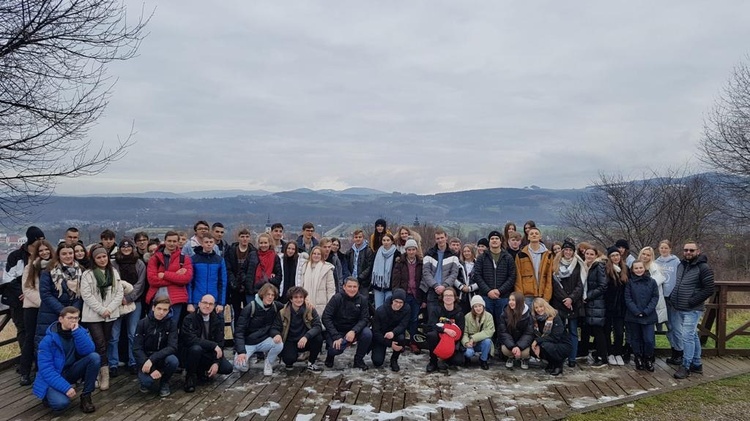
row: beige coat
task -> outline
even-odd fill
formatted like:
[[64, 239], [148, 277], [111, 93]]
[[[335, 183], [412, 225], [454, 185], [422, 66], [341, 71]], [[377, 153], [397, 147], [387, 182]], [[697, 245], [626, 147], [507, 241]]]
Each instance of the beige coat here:
[[335, 268], [333, 265], [327, 262], [320, 262], [313, 268], [309, 261], [301, 267], [301, 285], [308, 293], [308, 301], [313, 304], [318, 313], [322, 315], [328, 302], [336, 292], [333, 272]]
[[28, 277], [31, 264], [30, 264], [25, 267], [22, 277], [22, 286], [24, 298], [23, 301], [23, 308], [39, 308], [41, 305], [41, 299], [39, 289], [39, 277], [37, 276], [35, 280], [35, 288], [28, 288], [26, 284]]
[[[92, 322], [115, 321], [119, 316], [119, 311], [123, 296], [123, 289], [118, 271], [113, 268], [114, 277], [112, 287], [107, 294], [106, 299], [103, 300], [99, 291], [96, 285], [96, 279], [92, 270], [86, 270], [83, 274], [81, 279], [80, 294], [83, 300], [82, 322]], [[110, 317], [106, 319], [101, 315], [108, 309], [110, 312]]]

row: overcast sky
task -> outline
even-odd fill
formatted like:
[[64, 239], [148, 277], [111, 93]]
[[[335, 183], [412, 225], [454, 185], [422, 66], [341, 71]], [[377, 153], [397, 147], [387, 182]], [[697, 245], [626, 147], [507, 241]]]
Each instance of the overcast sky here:
[[[96, 177], [62, 181], [57, 191], [62, 194], [223, 189], [289, 190], [302, 187], [341, 189], [359, 185], [386, 191], [429, 193], [479, 188], [536, 186], [572, 189], [590, 184], [600, 171], [640, 174], [644, 170], [695, 163], [696, 145], [700, 138], [703, 118], [734, 67], [750, 53], [750, 1], [624, 1], [620, 2], [380, 1], [219, 1], [146, 1], [146, 8], [156, 8], [137, 58], [110, 67], [110, 74], [119, 78], [106, 114], [92, 132], [94, 141], [112, 145], [135, 124], [136, 142], [127, 156]], [[141, 1], [129, 1], [131, 15], [140, 10]]]

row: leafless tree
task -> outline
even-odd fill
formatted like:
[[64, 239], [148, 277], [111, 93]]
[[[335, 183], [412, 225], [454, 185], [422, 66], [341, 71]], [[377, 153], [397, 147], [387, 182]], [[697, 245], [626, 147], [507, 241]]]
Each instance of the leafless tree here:
[[107, 72], [109, 63], [133, 58], [145, 34], [144, 29], [150, 17], [142, 13], [134, 21], [127, 21], [125, 5], [116, 0], [5, 0], [0, 3], [0, 213], [13, 218], [21, 217], [52, 193], [60, 177], [75, 177], [100, 173], [112, 162], [123, 156], [132, 139], [133, 130], [112, 147], [106, 147], [104, 142], [94, 142], [88, 135], [90, 129], [106, 108], [115, 81]]
[[[727, 84], [722, 91], [704, 121], [704, 134], [701, 144], [701, 160], [715, 169], [723, 176], [718, 180], [730, 199], [722, 210], [728, 215], [744, 223], [750, 222], [750, 65], [745, 61], [735, 67]], [[749, 55], [746, 61], [750, 61]]]
[[627, 239], [634, 250], [649, 245], [654, 246], [662, 239], [680, 241], [690, 238], [703, 240], [713, 229], [720, 204], [719, 200], [720, 194], [713, 186], [708, 176], [704, 174], [690, 175], [684, 170], [667, 170], [665, 174], [650, 173], [640, 179], [626, 177], [621, 174], [600, 174], [598, 181], [569, 208], [562, 211], [562, 218], [566, 224], [576, 229], [587, 239], [592, 239], [605, 246], [613, 244], [619, 238]]

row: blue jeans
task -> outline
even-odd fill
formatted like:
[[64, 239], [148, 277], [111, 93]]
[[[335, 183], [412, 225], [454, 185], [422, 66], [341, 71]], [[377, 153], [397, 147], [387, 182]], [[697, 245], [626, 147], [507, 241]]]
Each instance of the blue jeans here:
[[[98, 353], [93, 352], [78, 360], [67, 370], [62, 372], [62, 377], [74, 386], [76, 381], [82, 378], [84, 379], [84, 388], [82, 394], [90, 394], [94, 391], [96, 379], [99, 373], [101, 360]], [[67, 408], [70, 403], [70, 398], [65, 394], [49, 386], [45, 398], [52, 410], [57, 411], [61, 411]]]
[[578, 349], [578, 318], [567, 318], [569, 332], [572, 346], [568, 359], [569, 362], [575, 362], [576, 360]]
[[678, 312], [672, 305], [666, 296], [667, 309], [668, 313], [667, 328], [668, 330], [666, 335], [671, 347], [678, 351], [683, 351], [682, 330], [682, 324], [675, 321], [679, 319]]
[[[246, 355], [251, 356], [257, 352], [267, 353], [267, 360], [270, 364], [274, 364], [278, 356], [283, 349], [284, 343], [275, 343], [270, 336], [260, 343], [253, 345], [245, 345]], [[234, 365], [239, 371], [244, 372], [248, 371], [249, 365], [246, 360], [245, 364], [240, 365], [236, 364]]]
[[417, 333], [418, 323], [418, 319], [421, 308], [421, 304], [419, 302], [416, 298], [412, 296], [407, 294], [406, 298], [406, 302], [410, 307], [411, 312], [409, 326], [409, 330], [411, 341], [414, 342], [414, 337]]
[[628, 326], [630, 333], [630, 343], [633, 349], [634, 354], [646, 357], [652, 357], [654, 353], [655, 343], [655, 333], [653, 324], [641, 324], [632, 322], [628, 322]]
[[[501, 323], [502, 314], [505, 307], [507, 306], [509, 299], [507, 298], [490, 299], [489, 297], [483, 296], [485, 303], [485, 311], [492, 315], [494, 323], [496, 327]], [[494, 336], [496, 343], [497, 341], [497, 327], [496, 332]]]
[[376, 289], [373, 289], [374, 295], [375, 307], [376, 309], [383, 305], [388, 298], [392, 296], [392, 291], [380, 291]]
[[702, 364], [701, 357], [701, 348], [700, 339], [697, 330], [698, 324], [702, 317], [703, 311], [697, 310], [692, 311], [676, 311], [677, 318], [673, 324], [681, 326], [681, 333], [683, 349], [683, 366], [689, 369], [691, 365], [697, 366]]
[[135, 310], [132, 312], [118, 318], [114, 323], [112, 329], [112, 336], [109, 342], [107, 351], [109, 367], [117, 367], [120, 361], [119, 356], [119, 341], [121, 334], [121, 324], [125, 323], [128, 339], [128, 366], [136, 366], [136, 361], [133, 352], [133, 342], [137, 325], [142, 309], [142, 303], [137, 300]]
[[[169, 381], [176, 370], [179, 364], [178, 358], [173, 354], [166, 357], [161, 363], [152, 365], [151, 373], [155, 370], [159, 370], [162, 375], [160, 381], [160, 385], [166, 385]], [[155, 381], [149, 374], [143, 373], [140, 369], [138, 372], [138, 376], [141, 386], [151, 389], [155, 386]]]
[[465, 352], [464, 354], [466, 358], [472, 358], [475, 354], [476, 350], [481, 353], [480, 358], [481, 361], [488, 361], [490, 352], [492, 347], [491, 339], [487, 338], [475, 344], [473, 348], [466, 348]]
[[[366, 326], [360, 333], [355, 336], [357, 343], [357, 348], [355, 354], [355, 361], [359, 360], [363, 360], [365, 356], [370, 350], [373, 338], [372, 331]], [[327, 356], [332, 357], [343, 353], [350, 344], [343, 338], [340, 349], [337, 350], [333, 348], [333, 342], [335, 342], [327, 330], [325, 333], [327, 346]]]

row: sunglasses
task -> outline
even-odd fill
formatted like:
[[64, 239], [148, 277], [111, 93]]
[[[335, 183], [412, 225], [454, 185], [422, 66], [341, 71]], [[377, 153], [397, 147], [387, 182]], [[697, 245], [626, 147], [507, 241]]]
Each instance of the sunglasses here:
[[698, 249], [692, 249], [686, 248], [682, 250], [685, 252], [694, 252]]

